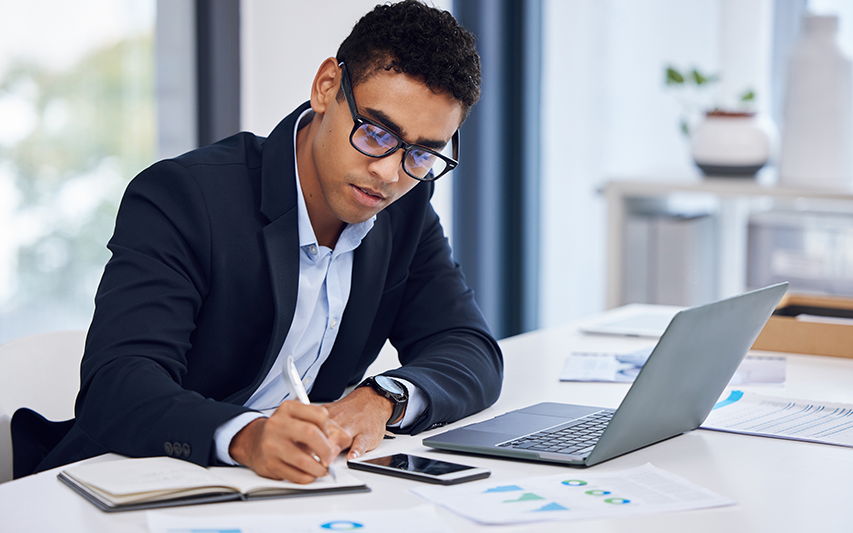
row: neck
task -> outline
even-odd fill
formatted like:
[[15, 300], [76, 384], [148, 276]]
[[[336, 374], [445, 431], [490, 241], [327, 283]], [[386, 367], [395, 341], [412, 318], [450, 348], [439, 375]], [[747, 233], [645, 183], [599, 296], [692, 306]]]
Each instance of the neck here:
[[298, 130], [296, 140], [296, 158], [301, 187], [309, 218], [316, 238], [319, 244], [333, 249], [345, 226], [344, 222], [337, 218], [327, 205], [318, 179], [313, 157], [313, 142], [316, 130], [320, 124], [318, 117], [315, 113], [314, 119], [306, 126]]

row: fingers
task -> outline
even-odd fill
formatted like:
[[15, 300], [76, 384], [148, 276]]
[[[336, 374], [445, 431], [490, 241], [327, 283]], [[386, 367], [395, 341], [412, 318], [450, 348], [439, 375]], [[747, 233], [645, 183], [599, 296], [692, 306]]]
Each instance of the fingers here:
[[304, 405], [298, 402], [289, 401], [284, 403], [268, 418], [260, 418], [253, 421], [235, 435], [229, 448], [232, 457], [240, 463], [251, 468], [259, 475], [274, 479], [284, 479], [298, 483], [309, 483], [315, 479], [328, 474], [328, 468], [344, 446], [349, 446], [351, 439], [348, 434], [330, 419], [327, 410], [321, 406]]
[[331, 421], [327, 411], [323, 406], [306, 405], [293, 401], [287, 401], [282, 403], [270, 418], [272, 436], [277, 436], [282, 439], [292, 441], [298, 444], [305, 453], [312, 457], [316, 456], [323, 467], [328, 467], [341, 451], [342, 447], [336, 440], [330, 438], [332, 430], [329, 425]]
[[376, 447], [379, 443], [374, 443], [372, 438], [365, 434], [360, 434], [355, 437], [347, 455], [347, 460], [352, 460], [356, 459], [368, 451], [369, 451]]
[[379, 395], [367, 386], [355, 390], [342, 399], [326, 405], [331, 417], [330, 422], [340, 426], [350, 437], [348, 459], [354, 459], [375, 448], [382, 442], [385, 432], [385, 425], [391, 413], [392, 406], [389, 400]]
[[281, 403], [271, 417], [285, 417], [296, 418], [314, 425], [321, 429], [326, 436], [328, 436], [328, 428], [329, 414], [326, 408], [322, 406], [312, 405], [307, 405], [297, 401], [286, 401]]
[[251, 466], [259, 475], [274, 479], [283, 479], [302, 484], [309, 483], [320, 477], [327, 475], [327, 468], [315, 459], [314, 454], [300, 445], [292, 441], [282, 443], [279, 450], [268, 450], [264, 455], [264, 460]]
[[351, 446], [353, 439], [352, 435], [345, 429], [332, 419], [329, 419], [328, 424], [330, 432], [329, 438], [332, 443], [338, 446], [340, 450], [348, 449]]

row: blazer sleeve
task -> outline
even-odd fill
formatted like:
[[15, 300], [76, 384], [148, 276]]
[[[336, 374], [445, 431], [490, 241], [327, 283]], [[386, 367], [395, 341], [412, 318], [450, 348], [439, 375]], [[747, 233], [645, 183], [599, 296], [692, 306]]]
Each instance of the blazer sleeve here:
[[202, 191], [187, 170], [176, 162], [165, 160], [144, 171], [130, 183], [121, 204], [114, 234], [108, 245], [113, 255], [107, 264], [95, 298], [96, 310], [89, 330], [81, 371], [81, 389], [76, 402], [77, 425], [88, 437], [110, 451], [134, 457], [172, 455], [203, 465], [211, 463], [214, 430], [221, 423], [247, 410], [241, 406], [215, 401], [182, 387], [182, 378], [188, 369], [186, 355], [197, 316], [209, 289], [211, 263], [210, 228]]
[[503, 361], [501, 351], [490, 331], [458, 264], [453, 261], [449, 244], [443, 233], [438, 216], [427, 202], [423, 219], [411, 222], [418, 227], [410, 227], [403, 235], [420, 235], [404, 284], [403, 298], [389, 337], [398, 352], [402, 366], [385, 374], [409, 380], [423, 391], [428, 402], [426, 410], [408, 430], [412, 434], [452, 422], [484, 409], [496, 401], [500, 393], [503, 374]]

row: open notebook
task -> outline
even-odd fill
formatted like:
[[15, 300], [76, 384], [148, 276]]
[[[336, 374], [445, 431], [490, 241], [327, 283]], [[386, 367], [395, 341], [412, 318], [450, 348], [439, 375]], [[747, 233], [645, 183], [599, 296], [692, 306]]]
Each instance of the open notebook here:
[[103, 511], [112, 512], [219, 502], [354, 492], [369, 492], [369, 488], [350, 473], [343, 462], [336, 462], [336, 479], [326, 476], [306, 485], [268, 479], [259, 476], [249, 469], [240, 467], [213, 467], [207, 468], [171, 457], [123, 458], [107, 460], [73, 466], [62, 471], [58, 476], [60, 480]]

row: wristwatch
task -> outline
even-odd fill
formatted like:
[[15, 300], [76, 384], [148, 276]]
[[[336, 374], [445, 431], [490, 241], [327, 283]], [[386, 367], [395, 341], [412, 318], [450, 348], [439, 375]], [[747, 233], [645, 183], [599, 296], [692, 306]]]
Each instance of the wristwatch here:
[[408, 392], [405, 386], [398, 381], [383, 375], [377, 375], [366, 379], [355, 388], [360, 388], [365, 386], [369, 386], [382, 396], [391, 400], [394, 404], [394, 408], [391, 416], [385, 425], [389, 425], [398, 421], [404, 414], [408, 400]]

